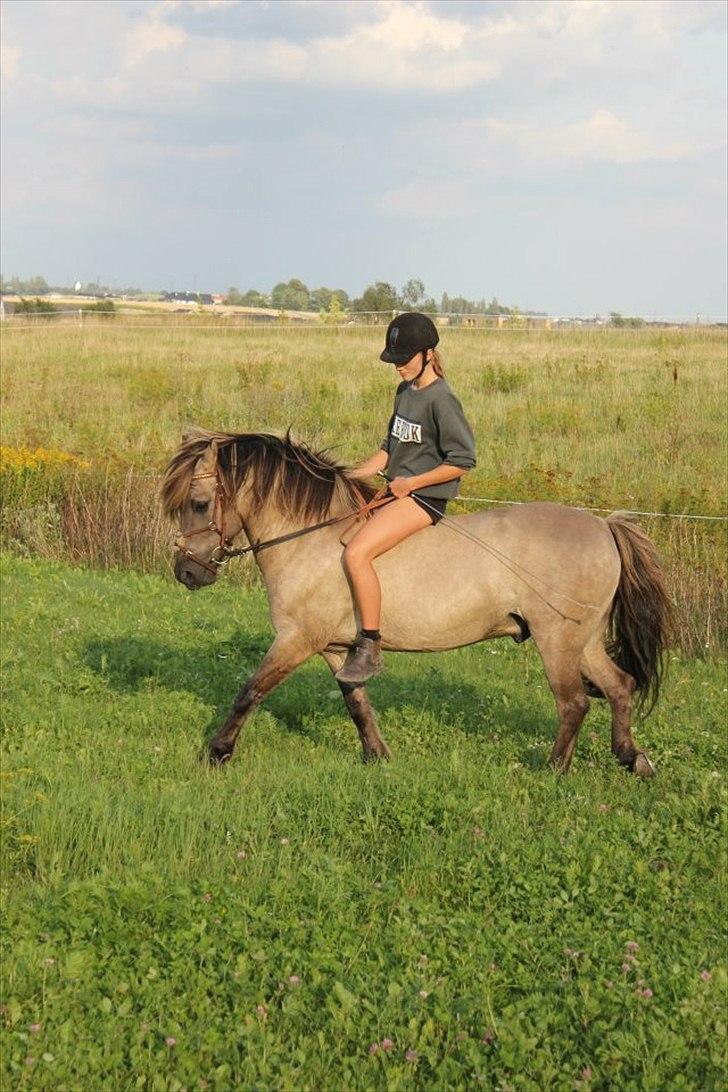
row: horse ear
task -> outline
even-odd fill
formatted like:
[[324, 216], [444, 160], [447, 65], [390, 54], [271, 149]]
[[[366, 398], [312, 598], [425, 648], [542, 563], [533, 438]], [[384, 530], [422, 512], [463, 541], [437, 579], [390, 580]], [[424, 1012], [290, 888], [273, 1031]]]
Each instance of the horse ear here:
[[217, 441], [213, 439], [204, 453], [201, 458], [199, 464], [201, 472], [214, 472], [217, 466], [218, 450], [218, 446]]

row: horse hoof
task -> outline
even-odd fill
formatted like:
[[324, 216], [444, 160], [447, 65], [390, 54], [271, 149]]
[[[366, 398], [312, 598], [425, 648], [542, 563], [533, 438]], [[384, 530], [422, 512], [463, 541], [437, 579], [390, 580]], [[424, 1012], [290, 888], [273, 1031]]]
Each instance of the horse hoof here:
[[363, 760], [365, 764], [370, 764], [385, 761], [389, 761], [392, 757], [391, 752], [385, 743], [382, 750], [369, 749], [363, 753]]
[[218, 767], [228, 762], [232, 756], [232, 750], [224, 749], [211, 745], [208, 752], [208, 758], [211, 765]]
[[656, 769], [647, 755], [643, 752], [638, 752], [635, 757], [633, 768], [633, 773], [637, 776], [643, 778], [650, 778], [656, 776]]

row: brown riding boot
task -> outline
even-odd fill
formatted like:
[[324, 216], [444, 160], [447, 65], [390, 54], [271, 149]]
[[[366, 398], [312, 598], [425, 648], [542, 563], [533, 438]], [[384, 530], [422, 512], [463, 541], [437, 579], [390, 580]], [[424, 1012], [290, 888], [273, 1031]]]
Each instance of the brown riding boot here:
[[381, 655], [381, 641], [359, 635], [356, 645], [350, 649], [344, 664], [334, 677], [339, 681], [350, 684], [362, 684], [379, 673], [383, 670]]

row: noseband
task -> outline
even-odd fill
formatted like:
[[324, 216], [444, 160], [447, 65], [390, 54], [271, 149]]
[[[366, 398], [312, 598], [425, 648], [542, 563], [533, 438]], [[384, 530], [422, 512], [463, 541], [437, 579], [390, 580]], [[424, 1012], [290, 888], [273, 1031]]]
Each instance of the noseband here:
[[[217, 577], [219, 569], [228, 561], [228, 554], [231, 544], [226, 535], [225, 506], [225, 496], [217, 469], [214, 473], [192, 474], [192, 481], [207, 478], [216, 478], [213, 516], [207, 526], [191, 532], [179, 534], [175, 541], [175, 546], [183, 556], [187, 557], [213, 575]], [[197, 535], [212, 532], [219, 535], [219, 543], [214, 548], [208, 561], [204, 560], [187, 547], [187, 540]]]

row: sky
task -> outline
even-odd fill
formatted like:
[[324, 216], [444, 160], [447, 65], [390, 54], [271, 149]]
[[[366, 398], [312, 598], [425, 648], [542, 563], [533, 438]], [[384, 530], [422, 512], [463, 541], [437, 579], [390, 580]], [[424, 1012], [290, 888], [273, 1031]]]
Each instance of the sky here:
[[296, 0], [6, 0], [2, 5], [2, 271], [4, 276], [43, 274], [51, 284], [93, 281], [151, 289], [264, 290], [296, 276], [310, 286], [344, 287], [353, 297], [376, 279], [401, 287], [412, 276], [423, 280], [429, 293], [482, 297], [558, 315], [619, 312], [656, 317], [726, 315], [726, 12], [723, 0], [446, 0]]

